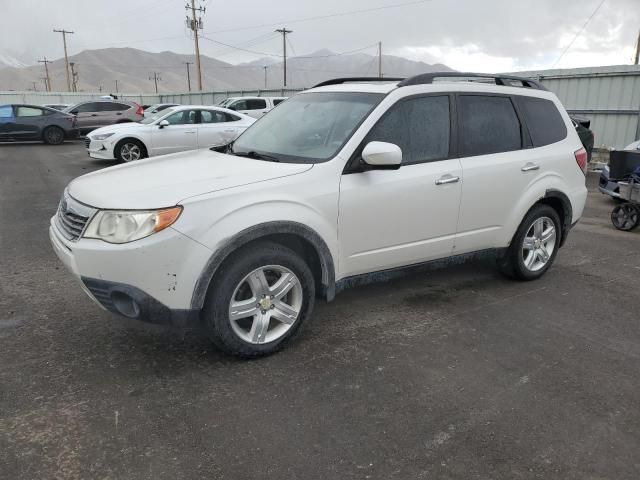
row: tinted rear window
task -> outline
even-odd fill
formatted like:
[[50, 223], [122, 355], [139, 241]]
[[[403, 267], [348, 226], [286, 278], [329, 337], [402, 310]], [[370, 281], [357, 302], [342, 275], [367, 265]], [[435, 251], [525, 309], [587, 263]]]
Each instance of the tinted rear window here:
[[120, 111], [127, 110], [131, 107], [129, 105], [113, 102], [103, 102], [99, 103], [100, 108], [99, 111]]
[[526, 122], [532, 141], [534, 147], [539, 147], [555, 143], [564, 139], [567, 135], [567, 131], [566, 126], [556, 106], [552, 101], [540, 98], [526, 97], [517, 97], [517, 101]]
[[461, 137], [462, 155], [467, 156], [474, 156], [518, 150], [522, 148], [521, 129], [520, 123], [510, 98], [502, 96], [462, 95], [459, 99], [461, 126]]

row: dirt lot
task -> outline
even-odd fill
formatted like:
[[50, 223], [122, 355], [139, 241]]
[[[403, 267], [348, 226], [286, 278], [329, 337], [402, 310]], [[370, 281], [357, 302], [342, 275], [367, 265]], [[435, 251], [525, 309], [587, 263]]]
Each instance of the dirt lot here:
[[204, 339], [131, 323], [96, 308], [66, 272], [51, 250], [46, 229], [65, 185], [74, 177], [110, 164], [89, 160], [80, 142], [57, 147], [36, 144], [0, 145], [0, 479], [80, 478], [145, 479], [437, 479], [640, 479], [640, 233], [616, 232], [607, 217], [613, 204], [595, 191], [590, 195], [585, 216], [572, 233], [550, 272], [534, 284], [507, 281], [488, 265], [473, 264], [344, 292], [332, 303], [318, 306], [313, 322], [297, 342], [278, 355], [258, 361], [241, 361], [222, 356]]

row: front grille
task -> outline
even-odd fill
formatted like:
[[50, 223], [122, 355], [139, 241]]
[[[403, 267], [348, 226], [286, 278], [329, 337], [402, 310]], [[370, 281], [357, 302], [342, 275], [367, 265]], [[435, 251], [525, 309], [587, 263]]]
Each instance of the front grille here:
[[74, 241], [80, 238], [84, 230], [89, 219], [96, 210], [81, 203], [76, 201], [65, 192], [59, 206], [56, 218], [56, 224], [59, 230], [66, 239]]
[[88, 150], [89, 149], [91, 141], [89, 137], [85, 137], [84, 142], [85, 142], [85, 146]]

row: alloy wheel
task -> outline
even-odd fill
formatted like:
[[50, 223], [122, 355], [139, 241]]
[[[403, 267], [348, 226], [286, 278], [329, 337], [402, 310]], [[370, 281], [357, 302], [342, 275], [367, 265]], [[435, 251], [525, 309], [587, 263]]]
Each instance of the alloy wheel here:
[[303, 302], [303, 289], [297, 276], [290, 270], [282, 266], [270, 265], [255, 269], [243, 278], [236, 287], [230, 301], [228, 312], [231, 325], [234, 332], [243, 340], [252, 344], [263, 344], [277, 340], [287, 333], [299, 317]]
[[132, 143], [125, 143], [121, 148], [120, 154], [123, 160], [127, 162], [137, 160], [141, 158], [141, 150], [138, 144]]
[[523, 241], [522, 248], [522, 258], [525, 268], [532, 272], [538, 271], [545, 267], [550, 260], [555, 249], [556, 239], [556, 228], [554, 223], [550, 217], [538, 217], [528, 228]]

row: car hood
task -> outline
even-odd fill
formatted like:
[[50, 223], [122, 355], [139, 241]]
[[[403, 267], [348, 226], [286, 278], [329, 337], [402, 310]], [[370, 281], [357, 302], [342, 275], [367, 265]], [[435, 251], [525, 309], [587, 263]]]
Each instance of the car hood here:
[[92, 131], [88, 135], [88, 137], [93, 137], [97, 135], [108, 133], [115, 133], [121, 130], [147, 127], [150, 125], [146, 125], [135, 122], [125, 122], [123, 123], [115, 124], [98, 128]]
[[269, 180], [301, 173], [311, 169], [313, 165], [270, 162], [223, 154], [204, 149], [161, 156], [107, 168], [81, 176], [69, 184], [68, 193], [77, 200], [91, 206], [104, 209], [152, 209], [172, 206], [189, 197], [216, 191]]

